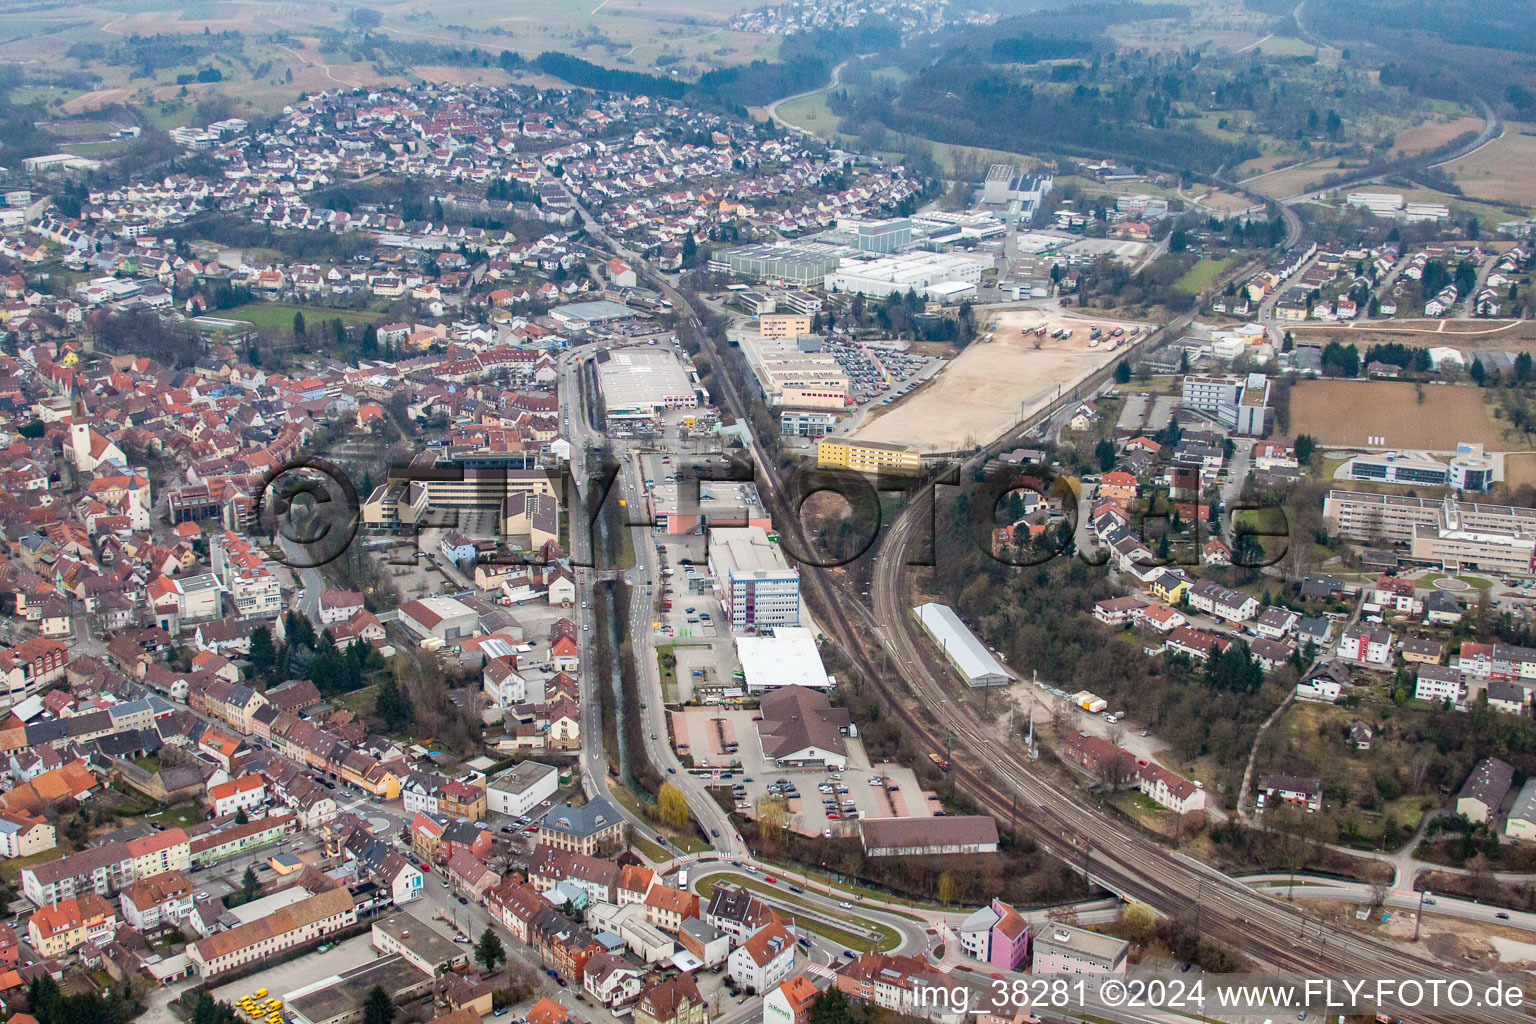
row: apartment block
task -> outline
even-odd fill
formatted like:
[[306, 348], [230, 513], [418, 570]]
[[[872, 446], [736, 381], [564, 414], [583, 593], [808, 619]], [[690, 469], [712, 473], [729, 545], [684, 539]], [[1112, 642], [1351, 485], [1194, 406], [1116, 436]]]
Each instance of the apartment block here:
[[902, 444], [854, 440], [847, 438], [824, 438], [817, 443], [817, 463], [819, 468], [848, 469], [863, 473], [917, 476], [921, 470], [921, 457], [916, 448]]

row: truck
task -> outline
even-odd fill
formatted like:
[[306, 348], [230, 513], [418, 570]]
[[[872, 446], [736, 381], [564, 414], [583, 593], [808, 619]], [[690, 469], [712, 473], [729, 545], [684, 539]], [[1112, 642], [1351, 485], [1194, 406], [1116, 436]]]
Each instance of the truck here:
[[1096, 340], [1102, 337], [1103, 333], [1102, 329], [1096, 326], [1090, 330], [1090, 340]]
[[935, 753], [929, 753], [930, 760], [939, 767], [941, 771], [949, 772], [951, 768], [950, 761]]

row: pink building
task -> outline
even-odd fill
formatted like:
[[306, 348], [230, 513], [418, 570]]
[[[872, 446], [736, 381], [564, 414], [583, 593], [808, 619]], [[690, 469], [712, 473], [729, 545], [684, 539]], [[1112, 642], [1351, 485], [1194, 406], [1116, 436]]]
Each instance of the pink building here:
[[962, 948], [967, 955], [1002, 970], [1020, 970], [1027, 957], [1030, 937], [1027, 920], [1009, 905], [995, 898], [988, 907], [978, 910], [962, 923], [959, 930]]

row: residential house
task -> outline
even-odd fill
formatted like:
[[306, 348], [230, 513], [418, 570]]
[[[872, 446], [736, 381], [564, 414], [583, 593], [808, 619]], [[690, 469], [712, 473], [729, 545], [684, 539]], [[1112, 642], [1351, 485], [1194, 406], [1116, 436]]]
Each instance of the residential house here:
[[749, 936], [728, 958], [728, 971], [736, 983], [751, 992], [762, 993], [786, 979], [792, 971], [795, 957], [795, 939], [791, 932], [777, 920], [773, 920]]
[[1513, 783], [1514, 769], [1500, 759], [1490, 757], [1482, 760], [1475, 766], [1458, 793], [1455, 809], [1456, 813], [1475, 823], [1488, 823], [1496, 816]]
[[54, 958], [64, 956], [88, 942], [103, 943], [111, 937], [119, 921], [116, 911], [103, 897], [93, 892], [87, 892], [38, 909], [28, 920], [27, 933], [29, 943], [41, 956]]
[[1273, 808], [1284, 805], [1302, 809], [1309, 813], [1319, 811], [1322, 806], [1322, 784], [1320, 779], [1297, 777], [1279, 773], [1274, 773], [1264, 777], [1259, 786], [1259, 809]]
[[[645, 989], [634, 1006], [633, 1017], [636, 1024], [707, 1024], [709, 1017], [707, 1006], [692, 976], [687, 973], [680, 973], [674, 977]], [[735, 974], [733, 958], [733, 975], [739, 983], [748, 984], [741, 976]], [[777, 978], [765, 986], [776, 986], [784, 978]], [[751, 983], [750, 991], [767, 991]], [[790, 964], [793, 964], [793, 941], [790, 945]]]
[[1345, 629], [1336, 650], [1337, 657], [1374, 667], [1385, 668], [1391, 666], [1394, 641], [1392, 633], [1383, 626], [1360, 622]]
[[1457, 704], [1463, 703], [1467, 692], [1463, 673], [1458, 669], [1434, 665], [1420, 665], [1417, 672], [1414, 696], [1419, 700]]

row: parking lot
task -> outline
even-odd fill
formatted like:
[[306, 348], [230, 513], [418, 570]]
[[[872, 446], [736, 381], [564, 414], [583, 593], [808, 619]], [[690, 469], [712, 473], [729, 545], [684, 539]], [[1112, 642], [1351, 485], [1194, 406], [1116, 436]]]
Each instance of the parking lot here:
[[[858, 739], [847, 739], [848, 767], [834, 774], [818, 768], [780, 768], [764, 755], [757, 729], [758, 711], [750, 709], [735, 710], [717, 707], [696, 707], [670, 712], [670, 723], [678, 755], [692, 758], [696, 767], [728, 768], [718, 776], [720, 784], [732, 786], [737, 810], [752, 815], [760, 799], [770, 793], [786, 796], [791, 828], [804, 834], [853, 835], [860, 818], [916, 817], [932, 815], [937, 805], [923, 789], [910, 769], [890, 763], [871, 765]], [[733, 742], [735, 751], [726, 749]]]
[[220, 1002], [237, 1005], [240, 998], [253, 994], [259, 989], [266, 988], [270, 996], [285, 1000], [288, 994], [337, 974], [368, 963], [378, 956], [368, 935], [362, 935], [347, 940], [331, 948], [325, 953], [311, 953], [256, 974], [213, 990], [213, 997]]
[[835, 359], [849, 378], [851, 397], [860, 405], [887, 399], [906, 392], [936, 368], [940, 361], [924, 355], [894, 347], [868, 345], [856, 341], [833, 338], [826, 341], [824, 351]]

